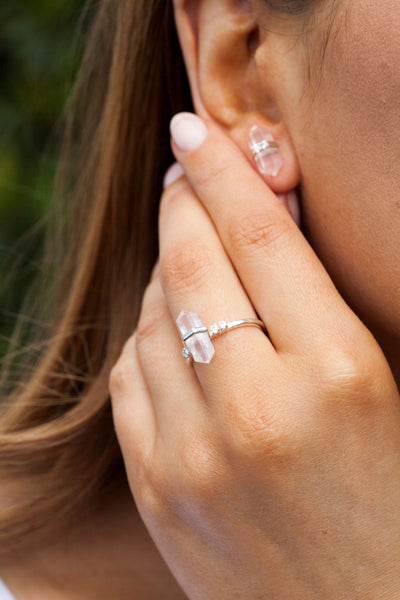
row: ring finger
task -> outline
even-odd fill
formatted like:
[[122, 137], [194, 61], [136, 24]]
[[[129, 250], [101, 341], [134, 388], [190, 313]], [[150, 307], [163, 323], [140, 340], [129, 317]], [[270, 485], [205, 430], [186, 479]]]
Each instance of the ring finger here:
[[[257, 318], [256, 313], [224, 249], [211, 220], [185, 178], [181, 178], [166, 189], [162, 198], [159, 223], [161, 283], [174, 322], [183, 309], [198, 313], [204, 325], [208, 326], [217, 321], [232, 321], [244, 318]], [[248, 327], [232, 330], [213, 340], [215, 354], [209, 364], [193, 363], [206, 398], [213, 402], [223, 397], [233, 399], [243, 387], [243, 374], [249, 375], [249, 381], [256, 382], [266, 363], [272, 369], [278, 358], [274, 348], [267, 336], [257, 327]], [[180, 336], [175, 328], [175, 336]]]

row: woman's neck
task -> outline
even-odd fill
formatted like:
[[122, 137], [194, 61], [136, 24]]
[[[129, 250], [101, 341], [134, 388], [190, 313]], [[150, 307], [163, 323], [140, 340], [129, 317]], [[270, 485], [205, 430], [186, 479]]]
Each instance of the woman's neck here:
[[100, 507], [83, 522], [77, 522], [75, 527], [65, 536], [46, 546], [33, 549], [0, 565], [0, 574], [13, 593], [21, 600], [95, 600], [108, 599], [123, 600], [187, 600], [186, 596], [176, 582], [154, 544], [138, 514], [128, 486], [123, 484], [117, 493], [109, 494]]

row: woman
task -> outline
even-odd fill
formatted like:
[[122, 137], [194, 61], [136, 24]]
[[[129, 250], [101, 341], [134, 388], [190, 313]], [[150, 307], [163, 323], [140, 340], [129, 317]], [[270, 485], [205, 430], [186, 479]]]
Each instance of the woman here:
[[[400, 335], [398, 237], [400, 216], [398, 151], [399, 17], [396, 0], [178, 0], [174, 2], [103, 0], [99, 6], [75, 96], [65, 152], [73, 155], [75, 186], [66, 253], [62, 258], [51, 327], [28, 377], [4, 400], [1, 424], [0, 574], [15, 598], [216, 599], [234, 598], [313, 599], [397, 598], [400, 592], [400, 488], [399, 339]], [[211, 331], [190, 331], [199, 321], [181, 311], [198, 312], [203, 325], [254, 318], [259, 325], [224, 329], [215, 341]], [[166, 176], [158, 215], [162, 180], [170, 161], [168, 121], [170, 126], [175, 164]], [[70, 172], [62, 168], [65, 196], [70, 204]], [[295, 189], [300, 191], [302, 224], [297, 211]]]

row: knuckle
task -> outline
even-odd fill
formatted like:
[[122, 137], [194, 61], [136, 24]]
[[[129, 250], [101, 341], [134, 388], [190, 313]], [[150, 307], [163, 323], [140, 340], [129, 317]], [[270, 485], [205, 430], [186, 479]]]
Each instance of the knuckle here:
[[265, 400], [258, 402], [246, 403], [246, 407], [238, 405], [235, 411], [231, 412], [230, 425], [228, 431], [230, 448], [233, 455], [246, 462], [253, 464], [261, 463], [265, 466], [265, 461], [269, 459], [281, 459], [291, 453], [294, 442], [290, 434], [290, 428], [284, 415], [278, 415], [277, 411], [273, 412]]
[[165, 522], [170, 514], [171, 499], [173, 496], [171, 488], [163, 471], [156, 469], [150, 469], [147, 467], [144, 474], [141, 479], [140, 484], [135, 487], [135, 499], [140, 509], [142, 517], [150, 520], [154, 523], [161, 523]]
[[142, 516], [145, 516], [153, 522], [166, 522], [176, 510], [174, 506], [177, 497], [174, 478], [171, 474], [168, 465], [165, 455], [156, 442], [152, 447], [150, 451], [138, 457], [135, 472], [135, 481], [131, 483], [134, 490], [135, 501], [140, 508]]
[[118, 396], [125, 392], [125, 391], [129, 386], [131, 382], [132, 378], [132, 370], [131, 365], [127, 359], [120, 359], [111, 370], [109, 378], [109, 390], [112, 396]]
[[356, 389], [365, 376], [364, 367], [356, 356], [351, 351], [340, 348], [342, 349], [335, 349], [330, 351], [330, 371], [329, 376], [331, 383], [341, 389], [345, 389], [345, 390], [354, 388]]
[[375, 405], [381, 405], [382, 399], [382, 395], [379, 391], [381, 374], [377, 370], [375, 362], [368, 357], [363, 355], [355, 348], [343, 346], [339, 348], [331, 348], [329, 354], [329, 360], [324, 369], [322, 377], [325, 391], [325, 404], [341, 405], [363, 407]]
[[182, 468], [182, 479], [184, 490], [192, 496], [205, 498], [209, 498], [213, 496], [217, 487], [221, 487], [223, 479], [224, 473], [220, 465], [220, 458], [217, 453], [216, 449], [210, 442], [202, 440], [193, 440], [185, 445], [181, 460]]
[[135, 491], [135, 501], [140, 510], [142, 518], [146, 521], [161, 523], [166, 519], [167, 513], [166, 507], [161, 496], [159, 494], [157, 490], [146, 480], [141, 482], [140, 486]]
[[229, 241], [232, 247], [243, 249], [247, 252], [252, 249], [257, 251], [260, 249], [274, 249], [278, 244], [282, 244], [289, 232], [289, 226], [288, 221], [274, 214], [259, 213], [255, 212], [240, 219], [235, 219], [231, 221], [228, 231]]
[[184, 290], [188, 291], [193, 290], [197, 290], [202, 283], [209, 278], [213, 262], [210, 249], [201, 244], [187, 246], [180, 246], [176, 248], [171, 248], [162, 261], [161, 266], [161, 277], [168, 289], [179, 291]]
[[134, 332], [127, 340], [124, 345], [118, 360], [111, 369], [108, 378], [108, 388], [111, 395], [117, 396], [125, 392], [127, 388], [131, 385], [133, 378], [133, 371], [132, 366], [135, 359], [136, 351], [135, 340], [136, 336]]

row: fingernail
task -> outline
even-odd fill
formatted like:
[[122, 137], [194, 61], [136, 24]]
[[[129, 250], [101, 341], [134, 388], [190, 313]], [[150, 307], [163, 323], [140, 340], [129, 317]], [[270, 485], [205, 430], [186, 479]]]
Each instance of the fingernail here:
[[297, 193], [294, 189], [287, 194], [277, 194], [278, 198], [286, 208], [291, 215], [293, 219], [300, 228], [301, 224], [301, 218], [300, 207]]
[[163, 184], [164, 189], [170, 185], [184, 174], [184, 170], [181, 165], [177, 162], [174, 162], [169, 168], [166, 173], [164, 177]]
[[289, 211], [289, 207], [287, 195], [282, 193], [278, 194], [277, 195], [278, 198], [288, 211]]
[[290, 191], [287, 196], [288, 201], [289, 209], [292, 215], [292, 216], [299, 228], [301, 227], [301, 214], [300, 203], [298, 197], [298, 193], [294, 190]]
[[203, 142], [207, 136], [207, 127], [201, 118], [192, 113], [182, 112], [184, 113], [179, 113], [172, 118], [170, 125], [170, 129], [171, 135], [175, 143], [182, 152], [188, 152], [197, 149]]
[[259, 171], [263, 174], [273, 176], [277, 176], [282, 166], [282, 159], [277, 142], [275, 140], [271, 132], [268, 128], [254, 125], [250, 131], [249, 138], [249, 147], [253, 154]]

